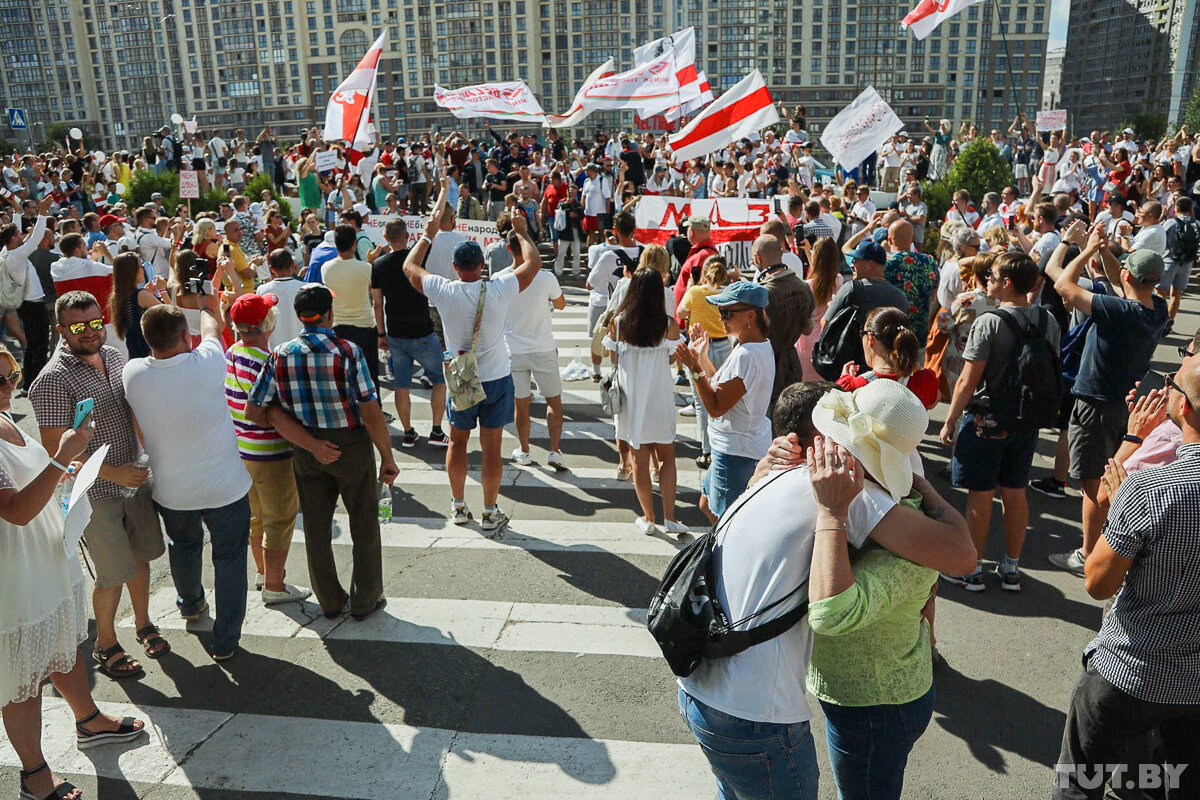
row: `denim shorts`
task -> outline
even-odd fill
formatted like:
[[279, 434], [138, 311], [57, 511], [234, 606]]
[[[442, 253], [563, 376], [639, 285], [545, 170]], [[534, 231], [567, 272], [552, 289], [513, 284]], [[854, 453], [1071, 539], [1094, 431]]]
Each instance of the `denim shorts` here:
[[1172, 262], [1165, 270], [1158, 284], [1158, 289], [1165, 292], [1173, 288], [1182, 294], [1186, 290], [1194, 267], [1194, 262], [1176, 263]]
[[787, 723], [758, 722], [741, 719], [713, 709], [679, 689], [678, 698], [681, 714], [700, 746], [716, 778], [718, 800], [817, 800], [819, 769], [809, 722]]
[[514, 386], [511, 374], [499, 379], [481, 382], [487, 399], [467, 410], [457, 411], [451, 407], [449, 394], [447, 398], [447, 415], [452, 426], [460, 430], [474, 430], [477, 424], [482, 427], [491, 429], [502, 428], [514, 421]]
[[398, 389], [407, 389], [411, 383], [413, 362], [419, 363], [426, 375], [434, 385], [444, 384], [444, 379], [441, 344], [436, 333], [431, 333], [420, 339], [391, 337], [387, 338], [394, 374], [394, 386]]
[[754, 459], [748, 457], [724, 454], [713, 449], [711, 463], [703, 479], [702, 487], [703, 493], [707, 498], [710, 510], [718, 517], [744, 492], [750, 479], [753, 475], [758, 462]]
[[952, 486], [970, 491], [992, 491], [998, 487], [1021, 490], [1028, 485], [1039, 433], [1038, 429], [1017, 433], [1009, 433], [1005, 438], [981, 438], [977, 436], [974, 415], [966, 412], [961, 419], [951, 467]]

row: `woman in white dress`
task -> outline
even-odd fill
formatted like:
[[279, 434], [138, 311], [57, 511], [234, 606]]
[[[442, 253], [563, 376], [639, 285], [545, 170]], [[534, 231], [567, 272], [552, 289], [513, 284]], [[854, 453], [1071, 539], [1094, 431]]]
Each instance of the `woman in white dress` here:
[[1039, 171], [1039, 176], [1042, 186], [1052, 186], [1055, 180], [1058, 163], [1062, 157], [1061, 140], [1060, 133], [1051, 133], [1049, 146], [1044, 149], [1041, 164]]
[[55, 493], [66, 466], [83, 453], [94, 432], [89, 417], [79, 429], [66, 431], [52, 460], [38, 442], [26, 436], [7, 413], [21, 372], [9, 350], [0, 347], [0, 704], [5, 732], [21, 762], [20, 800], [77, 800], [82, 792], [51, 773], [42, 752], [41, 687], [48, 678], [71, 709], [76, 721], [77, 746], [82, 749], [105, 743], [130, 740], [140, 735], [144, 724], [132, 718], [117, 719], [100, 713], [92, 698], [85, 660], [78, 657], [78, 645], [87, 638], [89, 604], [84, 580], [77, 558], [64, 553], [63, 516]]
[[652, 535], [657, 532], [650, 472], [652, 453], [657, 457], [666, 532], [683, 533], [688, 529], [676, 520], [675, 501], [677, 477], [674, 447], [676, 416], [671, 365], [675, 348], [682, 340], [677, 323], [666, 312], [662, 278], [658, 272], [640, 268], [632, 277], [626, 297], [611, 324], [603, 343], [617, 366], [619, 382], [624, 394], [623, 406], [616, 416], [616, 439], [627, 442], [633, 453], [635, 489], [642, 513], [635, 523], [642, 533]]

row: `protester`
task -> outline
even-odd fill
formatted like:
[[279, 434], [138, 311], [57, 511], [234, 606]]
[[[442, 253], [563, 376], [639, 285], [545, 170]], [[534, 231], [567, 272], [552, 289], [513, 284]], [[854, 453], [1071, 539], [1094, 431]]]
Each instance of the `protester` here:
[[[733, 348], [727, 329], [716, 306], [705, 302], [707, 298], [718, 294], [730, 282], [726, 260], [720, 256], [710, 256], [702, 267], [701, 282], [688, 288], [675, 313], [683, 322], [681, 330], [692, 330], [692, 325], [699, 325], [706, 335], [708, 340], [707, 357], [715, 369], [719, 370]], [[698, 431], [700, 436], [701, 454], [696, 461], [698, 468], [707, 469], [711, 464], [711, 446], [708, 429], [708, 412], [705, 405], [696, 396], [696, 382], [692, 381], [693, 395]]]
[[262, 295], [272, 294], [278, 298], [275, 326], [270, 335], [268, 342], [268, 349], [273, 349], [284, 342], [289, 341], [299, 335], [303, 327], [294, 310], [294, 298], [303, 285], [296, 274], [296, 263], [291, 252], [286, 249], [278, 248], [269, 252], [268, 261], [271, 279], [258, 286], [256, 293]]
[[801, 380], [803, 375], [796, 346], [801, 337], [809, 333], [815, 304], [812, 290], [797, 273], [787, 267], [782, 260], [783, 252], [777, 239], [769, 235], [761, 235], [755, 239], [751, 249], [752, 260], [758, 272], [755, 281], [767, 290], [768, 300], [765, 312], [769, 330], [764, 330], [763, 334], [768, 334], [775, 361], [774, 377], [767, 414], [782, 390], [793, 383]]
[[335, 229], [335, 242], [339, 255], [321, 266], [321, 283], [328, 286], [334, 298], [335, 333], [338, 337], [354, 343], [360, 348], [366, 360], [369, 374], [373, 382], [377, 383], [379, 374], [377, 336], [371, 298], [371, 265], [356, 257], [356, 232], [353, 226], [342, 224]]
[[23, 287], [22, 301], [16, 310], [25, 334], [23, 368], [26, 383], [21, 392], [27, 391], [46, 363], [48, 356], [50, 323], [44, 302], [45, 293], [29, 256], [39, 246], [46, 229], [48, 212], [53, 198], [47, 194], [36, 207], [37, 215], [33, 227], [24, 234], [18, 226], [10, 223], [0, 228], [0, 253], [3, 257], [2, 264], [10, 280]]

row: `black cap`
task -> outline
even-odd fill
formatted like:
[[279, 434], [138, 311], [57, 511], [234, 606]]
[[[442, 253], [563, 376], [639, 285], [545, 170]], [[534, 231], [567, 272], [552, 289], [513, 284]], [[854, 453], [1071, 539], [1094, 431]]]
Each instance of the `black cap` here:
[[330, 312], [333, 304], [334, 294], [328, 287], [318, 283], [310, 283], [303, 286], [296, 295], [294, 301], [294, 310], [301, 321], [307, 323], [316, 322]]

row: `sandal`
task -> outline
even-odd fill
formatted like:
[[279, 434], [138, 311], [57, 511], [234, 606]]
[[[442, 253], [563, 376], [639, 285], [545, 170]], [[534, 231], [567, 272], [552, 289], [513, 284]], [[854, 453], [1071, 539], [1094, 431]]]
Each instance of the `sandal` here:
[[25, 779], [39, 774], [49, 769], [47, 763], [43, 761], [41, 765], [31, 770], [20, 770], [20, 781], [19, 800], [60, 800], [77, 791], [77, 787], [68, 782], [63, 782], [50, 793], [43, 798], [38, 798], [25, 788]]
[[711, 455], [706, 453], [701, 455], [696, 458], [695, 462], [698, 468], [703, 469], [708, 469], [711, 465]]
[[[136, 679], [144, 676], [144, 670], [140, 664], [131, 669], [119, 669], [124, 665], [138, 663], [130, 658], [122, 646], [118, 643], [107, 649], [96, 648], [92, 656], [97, 665], [97, 670], [113, 680]], [[120, 657], [110, 663], [110, 660], [119, 655]]]
[[147, 656], [152, 659], [157, 659], [171, 651], [171, 646], [162, 636], [159, 629], [152, 624], [136, 631], [136, 639], [143, 648]]
[[76, 722], [77, 736], [77, 749], [84, 750], [104, 744], [129, 741], [139, 736], [144, 731], [144, 726], [140, 728], [136, 726], [137, 720], [132, 717], [124, 717], [116, 730], [93, 732], [87, 731], [84, 726], [101, 715], [101, 710], [97, 710], [84, 719]]

